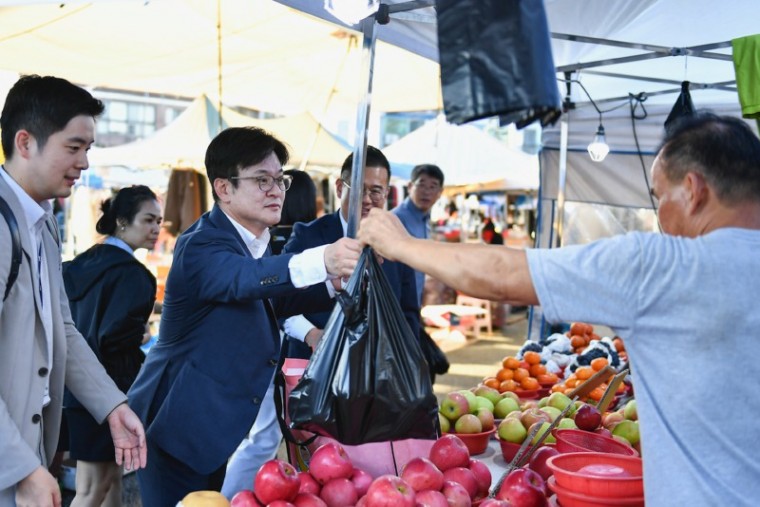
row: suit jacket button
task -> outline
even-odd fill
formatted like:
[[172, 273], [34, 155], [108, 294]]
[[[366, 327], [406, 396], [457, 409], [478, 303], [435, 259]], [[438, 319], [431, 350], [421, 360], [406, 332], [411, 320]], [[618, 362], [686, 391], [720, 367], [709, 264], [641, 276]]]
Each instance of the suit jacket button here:
[[34, 414], [31, 419], [32, 423], [36, 424], [40, 422], [41, 418], [42, 417], [38, 414]]
[[43, 377], [47, 376], [47, 375], [49, 371], [47, 367], [41, 367], [38, 371], [39, 376]]
[[254, 397], [252, 401], [253, 401], [253, 403], [258, 405], [259, 404], [261, 403], [261, 399], [258, 397]]

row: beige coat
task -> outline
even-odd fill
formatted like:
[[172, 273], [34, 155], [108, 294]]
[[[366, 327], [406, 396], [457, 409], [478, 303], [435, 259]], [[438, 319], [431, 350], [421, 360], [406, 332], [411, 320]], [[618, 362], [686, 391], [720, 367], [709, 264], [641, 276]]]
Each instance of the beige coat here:
[[[11, 239], [6, 221], [0, 215], [0, 493], [12, 487], [41, 464], [49, 463], [56, 449], [61, 418], [64, 382], [98, 421], [103, 421], [112, 410], [126, 399], [107, 375], [84, 339], [74, 327], [62, 281], [60, 252], [54, 237], [45, 229], [43, 239], [50, 280], [51, 300], [53, 310], [53, 358], [51, 372], [47, 369], [48, 358], [45, 334], [40, 314], [39, 293], [32, 287], [38, 287], [37, 269], [31, 269], [31, 245], [26, 218], [16, 196], [4, 180], [0, 177], [0, 193], [14, 213], [19, 226], [23, 251], [19, 275], [7, 299], [2, 302], [11, 262]], [[50, 375], [50, 390], [51, 404], [41, 409], [46, 379]]]

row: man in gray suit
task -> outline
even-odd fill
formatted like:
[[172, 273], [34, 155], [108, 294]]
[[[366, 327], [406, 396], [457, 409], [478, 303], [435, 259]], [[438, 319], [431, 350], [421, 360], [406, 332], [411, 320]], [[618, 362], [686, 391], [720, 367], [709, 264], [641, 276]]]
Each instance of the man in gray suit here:
[[88, 168], [87, 151], [94, 141], [95, 119], [104, 109], [103, 104], [84, 90], [62, 79], [52, 77], [24, 76], [9, 91], [0, 119], [2, 146], [6, 159], [0, 172], [0, 197], [12, 212], [22, 250], [15, 283], [6, 291], [13, 266], [12, 229], [9, 221], [0, 217], [0, 298], [0, 358], [0, 507], [20, 505], [61, 506], [60, 487], [46, 468], [56, 451], [61, 415], [64, 383], [98, 421], [108, 420], [114, 442], [117, 462], [129, 469], [142, 468], [146, 462], [145, 434], [140, 421], [126, 403], [126, 396], [116, 387], [74, 325], [62, 281], [60, 252], [49, 199], [67, 197], [82, 171]]

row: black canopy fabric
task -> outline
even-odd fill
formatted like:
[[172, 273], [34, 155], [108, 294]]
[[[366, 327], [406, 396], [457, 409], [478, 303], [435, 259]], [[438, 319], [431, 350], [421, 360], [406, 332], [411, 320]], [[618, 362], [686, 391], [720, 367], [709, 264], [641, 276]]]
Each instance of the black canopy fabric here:
[[561, 113], [560, 101], [551, 49], [548, 25], [543, 3], [517, 0], [438, 0], [437, 5], [437, 25], [443, 101], [447, 120], [456, 124], [487, 117], [499, 116], [502, 124], [515, 123], [520, 129], [538, 119], [543, 126], [555, 122]]

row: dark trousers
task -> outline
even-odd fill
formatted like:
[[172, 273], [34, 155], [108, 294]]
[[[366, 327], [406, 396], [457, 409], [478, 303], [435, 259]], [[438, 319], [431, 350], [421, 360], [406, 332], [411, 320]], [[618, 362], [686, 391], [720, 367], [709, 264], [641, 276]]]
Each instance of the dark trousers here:
[[207, 490], [220, 491], [224, 480], [226, 464], [216, 471], [209, 475], [199, 474], [184, 463], [176, 459], [155, 445], [148, 438], [147, 443], [148, 459], [146, 468], [137, 471], [137, 478], [143, 507], [173, 507], [189, 493], [194, 491]]

